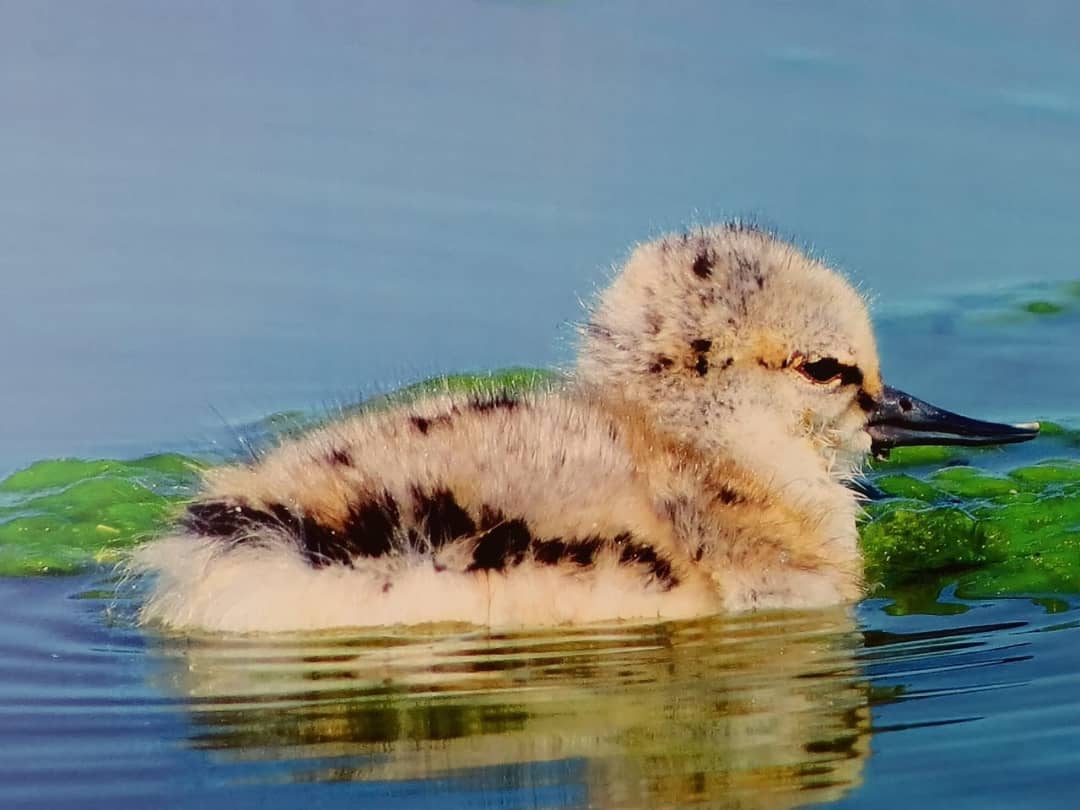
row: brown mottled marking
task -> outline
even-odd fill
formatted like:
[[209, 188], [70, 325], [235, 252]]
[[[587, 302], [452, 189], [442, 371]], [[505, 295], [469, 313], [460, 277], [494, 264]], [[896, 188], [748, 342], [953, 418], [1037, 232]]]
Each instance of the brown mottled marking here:
[[649, 366], [650, 373], [657, 373], [670, 368], [673, 366], [674, 362], [671, 358], [661, 355], [656, 358], [656, 361]]
[[601, 340], [608, 341], [613, 340], [613, 334], [610, 329], [591, 322], [585, 325], [583, 331], [590, 337]]
[[350, 453], [346, 450], [341, 448], [335, 448], [329, 453], [328, 457], [329, 463], [339, 466], [353, 466], [353, 460]]
[[760, 272], [760, 262], [757, 258], [751, 259], [740, 251], [732, 251], [732, 258], [734, 263], [742, 273], [749, 275], [753, 275], [758, 285], [759, 289], [763, 288], [764, 282]]
[[[452, 418], [450, 414], [442, 414], [430, 418], [419, 416], [414, 416], [410, 418], [410, 422], [415, 429], [423, 435], [427, 435], [430, 429], [434, 427], [444, 427], [451, 424]], [[455, 407], [453, 413], [459, 413]]]
[[703, 279], [711, 276], [713, 265], [713, 259], [709, 254], [707, 249], [699, 253], [695, 259], [692, 268], [694, 274]]
[[726, 504], [737, 504], [746, 501], [743, 495], [731, 487], [726, 485], [721, 485], [718, 492], [718, 497], [720, 501]]
[[485, 413], [500, 409], [505, 410], [512, 410], [518, 407], [521, 402], [506, 391], [499, 391], [489, 395], [483, 396], [478, 396], [470, 400], [469, 407], [476, 412]]
[[662, 329], [664, 321], [663, 317], [660, 313], [653, 311], [649, 311], [646, 315], [646, 323], [649, 334], [658, 335]]

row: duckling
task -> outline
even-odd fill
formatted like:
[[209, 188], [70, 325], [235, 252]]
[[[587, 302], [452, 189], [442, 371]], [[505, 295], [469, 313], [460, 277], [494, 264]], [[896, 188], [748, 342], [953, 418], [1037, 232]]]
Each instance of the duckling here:
[[857, 600], [865, 588], [857, 536], [858, 497], [849, 485], [870, 453], [905, 444], [985, 444], [1028, 440], [1038, 433], [1038, 424], [1004, 425], [973, 420], [943, 411], [884, 384], [865, 301], [839, 273], [768, 233], [736, 222], [672, 235], [638, 246], [595, 305], [582, 329], [578, 365], [547, 389], [523, 393], [439, 394], [391, 408], [361, 412], [281, 444], [256, 462], [213, 469], [172, 533], [137, 550], [133, 569], [157, 575], [141, 612], [142, 621], [179, 629], [242, 632], [445, 622], [511, 627], [644, 619], [672, 619], [769, 608], [816, 607]]

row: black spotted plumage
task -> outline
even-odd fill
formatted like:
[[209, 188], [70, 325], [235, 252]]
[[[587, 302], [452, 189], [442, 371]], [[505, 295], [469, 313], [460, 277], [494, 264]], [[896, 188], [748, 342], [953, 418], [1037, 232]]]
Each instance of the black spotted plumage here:
[[[291, 536], [308, 564], [315, 568], [336, 565], [354, 566], [360, 558], [378, 558], [407, 551], [436, 553], [454, 542], [471, 542], [471, 558], [464, 570], [471, 572], [505, 572], [530, 560], [541, 566], [565, 565], [583, 569], [593, 566], [603, 552], [613, 554], [620, 565], [642, 567], [666, 590], [679, 584], [669, 560], [663, 558], [654, 547], [624, 532], [611, 537], [544, 538], [535, 536], [524, 518], [509, 518], [496, 508], [482, 507], [472, 515], [446, 487], [426, 491], [417, 487], [412, 492], [410, 519], [404, 519], [399, 501], [388, 492], [368, 496], [352, 506], [341, 526], [330, 526], [279, 503], [257, 507], [224, 501], [204, 501], [191, 504], [182, 520], [187, 529], [198, 536], [219, 538], [238, 544], [264, 542], [266, 528]], [[724, 488], [719, 497], [728, 504], [740, 500], [739, 494]], [[440, 563], [436, 570], [446, 570]]]
[[473, 551], [473, 560], [466, 570], [471, 571], [502, 571], [509, 567], [519, 565], [524, 561], [526, 553], [533, 538], [525, 521], [520, 519], [501, 521], [479, 536]]
[[414, 518], [421, 531], [430, 541], [433, 548], [438, 549], [450, 541], [475, 534], [477, 530], [476, 523], [466, 510], [460, 505], [450, 490], [444, 488], [428, 493], [414, 488]]
[[316, 568], [331, 564], [350, 564], [359, 557], [377, 557], [390, 553], [401, 524], [398, 503], [388, 492], [354, 505], [341, 528], [327, 525], [308, 515], [298, 514], [283, 504], [270, 504], [261, 508], [219, 501], [204, 501], [190, 505], [182, 520], [183, 526], [198, 536], [220, 538], [238, 543], [261, 542], [260, 530], [271, 529], [286, 533], [294, 539], [307, 562]]

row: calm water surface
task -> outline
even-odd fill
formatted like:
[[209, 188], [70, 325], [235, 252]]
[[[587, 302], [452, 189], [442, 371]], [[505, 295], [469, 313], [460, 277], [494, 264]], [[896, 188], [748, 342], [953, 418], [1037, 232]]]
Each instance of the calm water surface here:
[[[1075, 218], [1080, 206], [1080, 13], [1074, 3], [596, 3], [546, 2], [262, 4], [187, 3], [177, 8], [103, 0], [90, 5], [0, 2], [0, 334], [5, 353], [0, 391], [0, 474], [45, 457], [138, 453], [230, 442], [223, 426], [292, 407], [317, 408], [441, 371], [561, 363], [571, 356], [569, 321], [630, 243], [664, 229], [732, 214], [753, 214], [825, 253], [874, 294], [885, 369], [894, 383], [942, 404], [990, 418], [1080, 420], [1077, 316], [1028, 317], [1017, 305], [1060, 294], [1059, 282], [1079, 279]], [[1080, 601], [1073, 595], [938, 605], [938, 615], [892, 616], [884, 599], [855, 609], [514, 636], [463, 630], [260, 639], [164, 638], [138, 631], [104, 571], [80, 577], [0, 581], [0, 806], [414, 807], [706, 806], [779, 809], [816, 801], [854, 807], [1074, 807], [1080, 774]]]
[[1045, 608], [1023, 599], [967, 603], [961, 615], [891, 617], [873, 600], [857, 609], [780, 614], [639, 627], [599, 627], [558, 633], [497, 635], [457, 628], [382, 634], [168, 640], [129, 627], [123, 603], [78, 594], [92, 579], [0, 581], [0, 604], [9, 623], [0, 647], [0, 739], [6, 747], [0, 770], [7, 806], [140, 805], [148, 799], [226, 806], [357, 806], [535, 807], [703, 805], [746, 808], [783, 808], [834, 800], [842, 806], [907, 807], [922, 801], [957, 807], [1019, 806], [1072, 807], [1080, 759], [1075, 730], [1080, 720], [1077, 600]]

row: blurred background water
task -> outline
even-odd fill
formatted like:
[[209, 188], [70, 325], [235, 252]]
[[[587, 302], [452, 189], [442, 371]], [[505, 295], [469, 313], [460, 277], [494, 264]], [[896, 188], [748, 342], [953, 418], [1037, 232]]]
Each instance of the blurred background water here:
[[[1078, 419], [1077, 307], [1075, 250], [1080, 192], [1080, 7], [1070, 3], [531, 2], [91, 3], [0, 1], [0, 475], [40, 458], [135, 454], [226, 441], [230, 425], [289, 408], [322, 408], [440, 372], [569, 362], [581, 306], [637, 239], [735, 214], [770, 224], [842, 268], [874, 297], [886, 372], [893, 382], [935, 402], [984, 417]], [[890, 616], [885, 600], [863, 602], [858, 611], [504, 639], [466, 632], [439, 638], [317, 638], [268, 642], [158, 639], [134, 630], [123, 606], [100, 594], [101, 573], [76, 578], [0, 580], [0, 794], [4, 804], [79, 807], [208, 802], [231, 806], [656, 806], [698, 802], [712, 806], [783, 807], [831, 799], [845, 806], [1071, 806], [1078, 771], [1076, 599], [954, 601], [952, 615]]]
[[[202, 437], [228, 420], [332, 401], [441, 371], [566, 361], [580, 305], [633, 242], [667, 229], [732, 215], [750, 215], [815, 248], [871, 290], [881, 312], [898, 303], [1030, 280], [1076, 278], [1074, 216], [1080, 201], [1080, 52], [1075, 46], [1080, 10], [1068, 2], [900, 3], [363, 2], [150, 4], [107, 0], [77, 6], [47, 1], [0, 3], [0, 342], [7, 349], [0, 398], [0, 466], [47, 456], [153, 447]], [[917, 383], [923, 360], [891, 340], [883, 346], [888, 369]], [[1001, 387], [978, 387], [970, 399], [950, 377], [920, 392], [964, 406]], [[1033, 374], [1015, 410], [1039, 410], [1047, 402]]]

